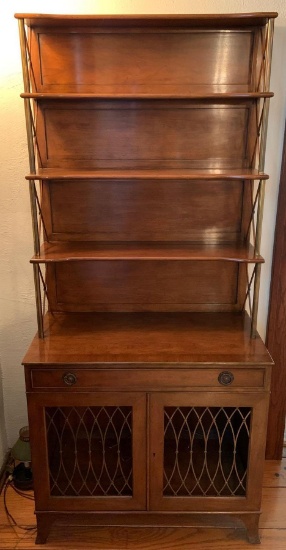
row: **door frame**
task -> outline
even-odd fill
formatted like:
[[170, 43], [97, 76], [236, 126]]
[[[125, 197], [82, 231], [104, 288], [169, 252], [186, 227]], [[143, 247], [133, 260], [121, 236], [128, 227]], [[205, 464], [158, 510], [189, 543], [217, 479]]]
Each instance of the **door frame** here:
[[[100, 511], [111, 510], [115, 511], [146, 510], [146, 394], [142, 392], [102, 392], [82, 393], [78, 392], [68, 393], [34, 393], [28, 394], [28, 407], [32, 461], [34, 474], [34, 487], [37, 507], [35, 512], [44, 511]], [[128, 406], [132, 408], [132, 449], [133, 463], [132, 467], [133, 489], [133, 496], [62, 496], [51, 496], [50, 491], [50, 482], [48, 458], [48, 447], [45, 412], [46, 407], [91, 407], [94, 406], [102, 407], [109, 406]]]
[[[154, 393], [150, 395], [150, 464], [149, 468], [150, 474], [150, 511], [166, 511], [170, 512], [181, 511], [197, 512], [199, 511], [216, 512], [248, 510], [256, 510], [260, 508], [261, 500], [261, 492], [264, 464], [263, 458], [265, 450], [265, 439], [267, 423], [268, 401], [268, 394], [264, 392], [237, 392], [233, 393], [209, 392], [178, 392]], [[164, 460], [164, 407], [216, 407], [220, 408], [229, 407], [249, 407], [252, 411], [248, 456], [246, 492], [246, 496], [206, 496], [202, 495], [182, 496], [163, 496]]]
[[278, 460], [282, 459], [284, 436], [286, 409], [286, 297], [286, 196], [286, 126], [285, 129], [284, 141], [278, 202], [272, 266], [272, 273], [269, 304], [268, 322], [266, 340], [266, 344], [274, 360], [275, 365], [272, 371], [271, 393], [268, 426], [266, 454], [266, 458]]

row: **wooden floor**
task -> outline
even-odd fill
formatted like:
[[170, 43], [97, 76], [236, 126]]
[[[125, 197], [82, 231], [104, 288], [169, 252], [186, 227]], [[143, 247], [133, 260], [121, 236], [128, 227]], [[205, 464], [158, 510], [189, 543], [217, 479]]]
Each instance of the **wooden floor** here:
[[[237, 550], [251, 548], [242, 530], [218, 529], [212, 529], [136, 528], [103, 528], [81, 527], [60, 528], [55, 526], [52, 530], [46, 546], [40, 545], [36, 548], [46, 548], [46, 550], [58, 550], [62, 548], [67, 548], [71, 550], [85, 549], [106, 550], [124, 550], [128, 549], [145, 550], [222, 550], [226, 549]], [[266, 461], [265, 468], [263, 494], [262, 516], [260, 522], [261, 550], [286, 550], [286, 457], [281, 462], [275, 461]], [[29, 550], [35, 547], [35, 531], [25, 532], [20, 529], [11, 527], [6, 518], [3, 501], [3, 494], [0, 498], [0, 549], [10, 549]], [[7, 492], [7, 502], [9, 510], [19, 524], [33, 526], [35, 522], [33, 511], [33, 502], [17, 495], [10, 487]]]

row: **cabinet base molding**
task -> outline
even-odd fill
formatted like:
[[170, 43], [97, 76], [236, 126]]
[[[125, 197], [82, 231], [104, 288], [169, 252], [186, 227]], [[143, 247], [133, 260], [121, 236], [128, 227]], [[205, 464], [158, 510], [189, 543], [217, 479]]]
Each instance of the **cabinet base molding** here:
[[121, 527], [136, 528], [143, 527], [150, 528], [154, 527], [158, 528], [163, 527], [190, 528], [228, 528], [245, 529], [248, 541], [253, 544], [259, 544], [260, 540], [258, 526], [259, 526], [260, 512], [249, 512], [217, 513], [203, 512], [181, 513], [164, 513], [136, 512], [128, 513], [124, 512], [120, 513], [104, 512], [106, 513], [88, 512], [83, 513], [75, 512], [59, 512], [36, 512], [37, 522], [37, 533], [36, 544], [43, 544], [46, 542], [53, 524], [72, 526]]

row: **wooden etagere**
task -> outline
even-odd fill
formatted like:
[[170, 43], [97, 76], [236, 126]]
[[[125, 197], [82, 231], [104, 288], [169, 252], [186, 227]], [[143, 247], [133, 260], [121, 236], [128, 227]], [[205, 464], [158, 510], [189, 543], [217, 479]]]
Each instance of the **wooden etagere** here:
[[260, 248], [265, 182], [264, 163], [269, 100], [273, 95], [269, 88], [273, 26], [276, 13], [178, 16], [63, 16], [18, 14], [24, 81], [24, 94], [30, 166], [29, 182], [34, 236], [33, 264], [37, 307], [38, 333], [24, 359], [33, 460], [38, 531], [37, 542], [45, 542], [52, 522], [72, 523], [86, 517], [95, 525], [246, 525], [250, 542], [257, 542], [270, 375], [272, 361], [256, 330], [260, 272], [263, 261]]

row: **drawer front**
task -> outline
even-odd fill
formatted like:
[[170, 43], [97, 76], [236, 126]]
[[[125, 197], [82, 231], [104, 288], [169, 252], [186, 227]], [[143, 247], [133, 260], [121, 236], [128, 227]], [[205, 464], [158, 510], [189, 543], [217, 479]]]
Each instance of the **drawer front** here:
[[213, 368], [187, 368], [158, 369], [153, 368], [147, 369], [119, 369], [81, 368], [68, 366], [64, 368], [45, 368], [31, 367], [27, 373], [27, 389], [39, 391], [47, 389], [55, 389], [71, 391], [86, 390], [124, 390], [143, 391], [182, 390], [190, 390], [203, 388], [228, 391], [233, 388], [264, 388], [266, 379], [264, 367], [238, 368], [217, 367]]

